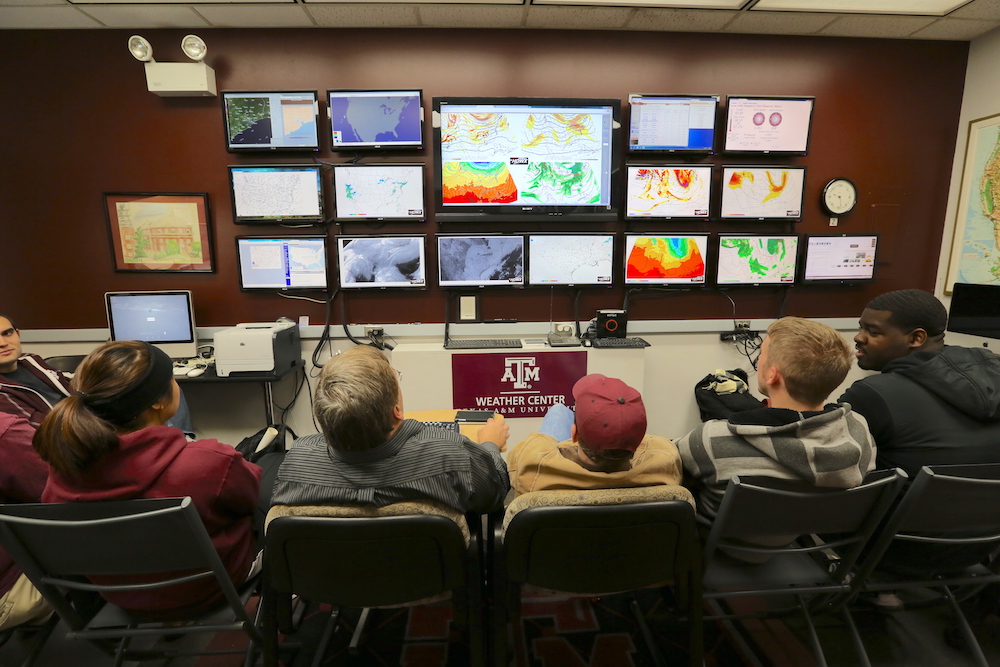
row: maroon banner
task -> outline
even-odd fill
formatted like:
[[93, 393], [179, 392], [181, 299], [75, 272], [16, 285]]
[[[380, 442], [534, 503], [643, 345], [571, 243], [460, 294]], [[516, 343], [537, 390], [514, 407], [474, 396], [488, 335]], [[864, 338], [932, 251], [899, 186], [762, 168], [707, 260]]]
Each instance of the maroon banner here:
[[544, 415], [548, 407], [556, 403], [573, 404], [572, 388], [576, 381], [587, 373], [587, 351], [559, 352], [527, 352], [519, 351], [506, 353], [452, 354], [453, 408], [458, 409], [492, 410], [508, 417], [535, 417]]

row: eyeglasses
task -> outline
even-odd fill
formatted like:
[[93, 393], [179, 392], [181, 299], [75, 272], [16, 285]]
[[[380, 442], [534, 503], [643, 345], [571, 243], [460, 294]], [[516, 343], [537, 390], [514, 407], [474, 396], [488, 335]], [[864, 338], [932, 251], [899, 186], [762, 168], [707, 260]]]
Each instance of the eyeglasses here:
[[11, 338], [17, 336], [19, 332], [16, 328], [12, 327], [7, 329], [0, 332], [0, 338]]
[[394, 368], [393, 369], [397, 375], [399, 381], [401, 382], [403, 377], [403, 376], [402, 372]]

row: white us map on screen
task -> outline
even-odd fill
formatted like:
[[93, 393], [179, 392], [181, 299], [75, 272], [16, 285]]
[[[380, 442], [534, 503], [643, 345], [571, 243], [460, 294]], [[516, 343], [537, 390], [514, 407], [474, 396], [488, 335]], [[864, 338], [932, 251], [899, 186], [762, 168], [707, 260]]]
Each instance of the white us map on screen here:
[[237, 214], [241, 217], [256, 217], [311, 216], [320, 214], [317, 196], [316, 175], [311, 171], [288, 171], [284, 172], [270, 171], [258, 173], [240, 170], [233, 170], [233, 190]]
[[337, 167], [335, 173], [336, 203], [338, 217], [381, 218], [423, 217], [423, 179], [420, 164], [410, 167]]
[[571, 236], [569, 237], [533, 237], [531, 241], [530, 254], [531, 283], [535, 284], [550, 283], [554, 284], [579, 283], [594, 284], [612, 282], [613, 236]]

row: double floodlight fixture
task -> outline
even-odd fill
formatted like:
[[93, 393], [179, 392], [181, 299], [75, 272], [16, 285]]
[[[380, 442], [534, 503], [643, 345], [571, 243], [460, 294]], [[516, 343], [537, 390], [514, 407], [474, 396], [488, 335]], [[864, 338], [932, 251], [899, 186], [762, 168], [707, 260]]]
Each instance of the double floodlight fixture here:
[[153, 58], [153, 51], [149, 42], [140, 35], [132, 35], [128, 40], [128, 49], [131, 55], [144, 64], [148, 90], [160, 96], [217, 96], [217, 90], [214, 70], [203, 62], [207, 52], [205, 41], [196, 35], [190, 33], [181, 40], [181, 50], [194, 62], [188, 63], [172, 63], [156, 62]]

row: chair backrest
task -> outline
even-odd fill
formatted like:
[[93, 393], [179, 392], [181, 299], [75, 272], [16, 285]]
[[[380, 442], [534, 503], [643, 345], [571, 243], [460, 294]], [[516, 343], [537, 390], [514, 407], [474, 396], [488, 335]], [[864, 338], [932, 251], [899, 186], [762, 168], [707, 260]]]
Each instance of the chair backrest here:
[[[512, 582], [525, 583], [571, 593], [599, 594], [634, 590], [684, 579], [694, 568], [697, 556], [697, 534], [692, 499], [685, 488], [664, 486], [648, 488], [639, 496], [634, 489], [582, 491], [541, 491], [522, 495], [512, 503], [505, 518], [503, 555], [507, 577]], [[620, 503], [622, 497], [631, 498], [631, 502]], [[645, 501], [634, 500], [644, 496], [651, 499]]]
[[75, 371], [86, 355], [59, 355], [45, 358], [45, 363], [52, 368], [62, 371], [71, 373]]

